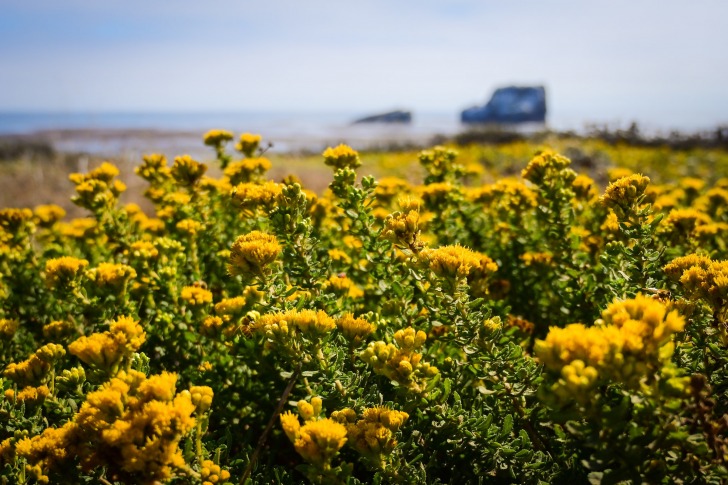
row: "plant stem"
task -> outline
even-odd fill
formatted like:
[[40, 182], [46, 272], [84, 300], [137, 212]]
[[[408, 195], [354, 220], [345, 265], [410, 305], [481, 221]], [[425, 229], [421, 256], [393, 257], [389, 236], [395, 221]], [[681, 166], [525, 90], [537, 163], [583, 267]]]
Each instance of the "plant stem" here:
[[242, 476], [240, 482], [241, 485], [245, 484], [250, 475], [270, 432], [274, 424], [276, 419], [282, 410], [296, 382], [301, 373], [301, 364], [299, 363], [282, 394], [274, 411], [266, 427], [260, 437], [249, 463]]

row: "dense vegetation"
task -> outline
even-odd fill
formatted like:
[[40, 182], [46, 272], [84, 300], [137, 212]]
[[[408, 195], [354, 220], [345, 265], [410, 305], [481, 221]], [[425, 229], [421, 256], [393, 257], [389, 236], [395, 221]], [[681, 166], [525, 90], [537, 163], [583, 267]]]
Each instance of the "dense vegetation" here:
[[[118, 200], [126, 188], [109, 162], [69, 177], [76, 190], [72, 201], [89, 216], [65, 221], [63, 209], [55, 205], [0, 210], [0, 324], [3, 392], [0, 396], [0, 480], [4, 483], [300, 483], [541, 483], [722, 483], [728, 480], [728, 350], [728, 155], [721, 151], [612, 146], [588, 144], [563, 156], [522, 141], [496, 147], [436, 148], [416, 154], [376, 154], [377, 164], [400, 172], [415, 159], [425, 174], [420, 184], [401, 177], [359, 177], [360, 155], [344, 144], [324, 151], [323, 161], [334, 173], [328, 190], [321, 195], [304, 189], [294, 175], [275, 183], [266, 175], [272, 164], [260, 154], [260, 136], [243, 133], [235, 146], [239, 159], [226, 149], [233, 135], [216, 129], [203, 139], [215, 151], [220, 177], [206, 177], [207, 165], [186, 156], [147, 155], [137, 169], [155, 214]], [[521, 174], [513, 173], [513, 160], [521, 160]]]

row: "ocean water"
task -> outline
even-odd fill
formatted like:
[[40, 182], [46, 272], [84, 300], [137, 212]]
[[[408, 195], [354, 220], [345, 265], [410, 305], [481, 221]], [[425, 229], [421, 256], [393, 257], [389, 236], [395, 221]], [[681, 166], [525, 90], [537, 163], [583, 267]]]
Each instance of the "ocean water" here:
[[41, 138], [51, 142], [57, 150], [107, 155], [129, 154], [134, 155], [156, 151], [187, 153], [209, 152], [209, 148], [202, 146], [202, 134], [213, 128], [227, 129], [235, 133], [249, 132], [262, 134], [265, 141], [273, 143], [272, 150], [281, 152], [303, 150], [316, 151], [337, 143], [347, 143], [358, 149], [380, 147], [390, 145], [425, 144], [438, 135], [451, 135], [463, 130], [458, 113], [414, 113], [411, 124], [391, 124], [381, 123], [353, 124], [353, 120], [372, 113], [337, 112], [317, 113], [249, 112], [203, 113], [106, 113], [0, 113], [0, 135], [14, 135], [26, 138]]

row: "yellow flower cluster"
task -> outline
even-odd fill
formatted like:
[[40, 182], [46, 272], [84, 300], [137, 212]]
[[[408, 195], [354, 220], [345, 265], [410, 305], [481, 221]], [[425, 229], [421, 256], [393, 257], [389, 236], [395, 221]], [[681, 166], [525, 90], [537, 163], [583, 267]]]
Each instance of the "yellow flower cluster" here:
[[126, 251], [126, 254], [131, 258], [141, 261], [147, 261], [156, 259], [159, 255], [159, 251], [152, 242], [145, 241], [139, 241], [132, 243]]
[[230, 259], [227, 267], [228, 271], [231, 275], [240, 275], [264, 277], [264, 271], [267, 266], [275, 261], [282, 249], [275, 236], [258, 231], [253, 231], [245, 235], [239, 236], [234, 243], [231, 249]]
[[68, 256], [64, 256], [59, 258], [50, 259], [46, 262], [45, 271], [45, 283], [49, 288], [66, 289], [72, 286], [82, 274], [82, 270], [90, 263], [86, 260]]
[[465, 170], [463, 166], [455, 162], [459, 154], [456, 150], [441, 146], [436, 146], [431, 149], [421, 151], [418, 155], [419, 162], [428, 172], [433, 182], [439, 182], [449, 178], [457, 177], [463, 174]]
[[324, 286], [327, 289], [339, 296], [347, 296], [354, 299], [364, 297], [364, 292], [349, 278], [345, 275], [334, 274], [330, 276]]
[[218, 465], [217, 465], [211, 460], [203, 460], [200, 471], [200, 477], [202, 480], [202, 485], [212, 485], [223, 482], [229, 479], [230, 475], [229, 471], [223, 469]]
[[357, 415], [354, 410], [347, 408], [332, 413], [331, 418], [345, 426], [347, 433], [347, 442], [359, 452], [373, 462], [377, 467], [384, 468], [387, 459], [397, 444], [395, 433], [402, 427], [409, 417], [408, 413], [379, 406], [378, 407], [368, 408], [363, 411], [361, 419], [357, 419]]
[[170, 172], [173, 178], [180, 184], [184, 186], [191, 186], [196, 184], [200, 180], [207, 170], [207, 165], [194, 160], [188, 155], [183, 155], [175, 158]]
[[147, 181], [154, 185], [158, 185], [171, 177], [171, 171], [167, 164], [167, 160], [165, 156], [161, 154], [149, 154], [143, 156], [143, 163], [135, 168], [135, 173]]
[[418, 187], [417, 192], [423, 201], [427, 209], [435, 211], [439, 210], [441, 206], [445, 203], [450, 194], [457, 195], [461, 192], [456, 186], [449, 182], [437, 182]]
[[711, 218], [706, 214], [691, 207], [686, 209], [672, 209], [661, 223], [661, 229], [665, 232], [675, 235], [691, 235], [698, 227], [712, 223]]
[[189, 236], [193, 236], [197, 234], [203, 227], [201, 223], [192, 219], [187, 218], [180, 221], [175, 225], [176, 229], [182, 233]]
[[34, 221], [38, 226], [46, 228], [53, 226], [57, 222], [64, 218], [66, 214], [66, 211], [58, 205], [53, 204], [49, 205], [40, 205], [34, 208]]
[[76, 173], [70, 175], [69, 178], [74, 184], [78, 184], [84, 181], [94, 180], [98, 180], [109, 184], [120, 173], [117, 167], [108, 162], [103, 162], [100, 166], [92, 170], [86, 174]]
[[404, 193], [408, 192], [411, 188], [409, 183], [405, 180], [398, 177], [384, 177], [379, 179], [374, 193], [378, 201], [382, 204], [388, 204], [397, 197]]
[[688, 297], [702, 299], [710, 305], [714, 312], [720, 313], [728, 309], [728, 260], [713, 260], [708, 257], [695, 254], [689, 254], [685, 256], [676, 258], [664, 268], [667, 275], [672, 279], [679, 282], [685, 290]]
[[638, 294], [635, 298], [621, 301], [617, 299], [603, 311], [601, 320], [597, 320], [595, 326], [587, 327], [582, 324], [572, 324], [562, 328], [552, 327], [544, 340], [537, 340], [534, 347], [535, 354], [547, 369], [560, 375], [559, 380], [552, 387], [552, 391], [565, 402], [573, 398], [583, 405], [592, 399], [591, 389], [602, 382], [610, 380], [623, 383], [632, 388], [639, 387], [644, 380], [650, 381], [661, 364], [669, 360], [673, 346], [670, 340], [672, 334], [683, 330], [686, 320], [675, 311], [668, 311], [667, 306], [660, 301]]
[[526, 252], [518, 257], [523, 261], [525, 266], [537, 266], [546, 267], [552, 265], [553, 261], [553, 257], [552, 254], [544, 252]]
[[0, 209], [0, 227], [8, 233], [11, 234], [17, 231], [32, 218], [33, 212], [29, 209], [6, 208], [4, 209]]
[[259, 208], [266, 210], [272, 209], [275, 205], [276, 201], [281, 194], [283, 185], [270, 181], [261, 184], [255, 183], [241, 183], [234, 187], [232, 191], [232, 198], [241, 209], [253, 211]]
[[420, 238], [420, 204], [418, 199], [410, 197], [402, 197], [398, 202], [401, 210], [393, 213], [387, 216], [384, 221], [384, 225], [381, 236], [390, 241], [401, 248], [405, 248], [415, 253], [419, 252], [425, 245]]
[[183, 393], [189, 393], [190, 398], [192, 403], [195, 407], [195, 411], [197, 415], [201, 415], [208, 411], [212, 404], [214, 393], [212, 389], [208, 386], [191, 386], [189, 391], [183, 391]]
[[120, 292], [125, 288], [129, 281], [137, 276], [136, 271], [131, 267], [123, 264], [111, 263], [100, 263], [97, 267], [87, 272], [87, 276], [89, 280], [94, 282], [101, 288], [107, 287], [112, 289], [116, 292]]
[[599, 200], [605, 206], [612, 209], [620, 218], [627, 216], [640, 201], [650, 181], [649, 177], [644, 176], [640, 174], [633, 174], [628, 176], [622, 177], [611, 183], [609, 185]]
[[487, 279], [497, 271], [498, 267], [496, 263], [489, 257], [481, 253], [469, 249], [459, 245], [441, 246], [436, 249], [426, 249], [421, 252], [422, 259], [437, 276], [447, 279], [459, 279], [466, 278], [471, 282], [481, 281]]
[[277, 336], [281, 337], [291, 334], [296, 330], [311, 336], [322, 336], [336, 328], [336, 321], [322, 310], [291, 310], [284, 312], [263, 315], [254, 322], [253, 329], [270, 336]]
[[76, 194], [72, 199], [73, 202], [81, 207], [94, 211], [109, 206], [114, 203], [122, 193], [126, 190], [126, 186], [118, 180], [114, 180], [119, 174], [118, 168], [108, 162], [104, 162], [98, 167], [85, 174], [77, 173], [72, 174], [68, 177], [76, 186]]
[[18, 329], [19, 325], [19, 321], [15, 319], [0, 318], [0, 335], [3, 339], [10, 340], [15, 334]]
[[425, 391], [429, 380], [439, 373], [437, 368], [421, 360], [423, 354], [416, 352], [426, 342], [426, 334], [422, 331], [416, 331], [411, 327], [395, 331], [394, 338], [397, 346], [382, 341], [372, 342], [367, 347], [360, 355], [361, 359], [372, 366], [375, 373], [382, 375], [414, 392], [421, 393]]
[[526, 211], [537, 206], [537, 195], [532, 189], [519, 180], [511, 178], [505, 178], [499, 180], [492, 184], [473, 189], [468, 194], [471, 200], [482, 203], [498, 211], [506, 212], [517, 211], [517, 212]]
[[45, 385], [42, 385], [37, 387], [29, 386], [24, 387], [22, 390], [16, 393], [12, 388], [5, 391], [4, 395], [7, 400], [25, 404], [26, 407], [33, 407], [42, 403], [50, 394], [49, 388]]
[[87, 395], [87, 399], [73, 419], [60, 428], [48, 428], [41, 435], [19, 441], [16, 445], [16, 453], [31, 463], [47, 469], [67, 459], [80, 457], [83, 468], [87, 470], [104, 466], [112, 479], [128, 483], [150, 484], [171, 478], [173, 469], [185, 466], [184, 460], [178, 446], [180, 439], [194, 427], [195, 420], [192, 416], [196, 409], [188, 392], [175, 395], [176, 374], [165, 373], [148, 377], [135, 371], [126, 372], [122, 371], [98, 390]]
[[40, 435], [30, 438], [23, 438], [15, 444], [15, 455], [25, 458], [31, 467], [35, 468], [34, 473], [39, 483], [49, 483], [45, 472], [66, 460], [74, 457], [77, 452], [78, 430], [74, 421], [70, 421], [60, 428], [48, 428]]
[[355, 318], [353, 314], [348, 312], [336, 319], [336, 324], [339, 329], [347, 340], [351, 341], [352, 343], [357, 344], [372, 333], [373, 333], [376, 327], [365, 319], [361, 317]]
[[567, 158], [550, 151], [546, 150], [540, 153], [531, 159], [526, 168], [522, 170], [521, 176], [527, 180], [538, 186], [542, 185], [552, 179], [561, 179], [568, 184], [572, 183], [577, 176], [569, 167], [571, 161]]
[[224, 175], [229, 179], [229, 183], [233, 185], [237, 185], [241, 183], [252, 182], [258, 181], [273, 166], [267, 158], [261, 157], [255, 158], [247, 158], [231, 163], [224, 171]]
[[9, 363], [3, 373], [4, 376], [9, 378], [20, 385], [35, 385], [44, 381], [48, 375], [54, 363], [64, 356], [66, 352], [61, 345], [53, 343], [48, 343], [39, 348], [26, 360], [16, 363]]
[[248, 158], [254, 157], [255, 153], [259, 146], [262, 139], [261, 135], [248, 133], [244, 133], [240, 135], [239, 142], [235, 145], [236, 150], [242, 153]]
[[595, 181], [590, 177], [583, 174], [578, 174], [572, 183], [572, 189], [573, 189], [577, 199], [588, 202], [597, 197], [598, 193], [596, 187]]
[[212, 303], [213, 296], [211, 291], [196, 285], [184, 287], [181, 291], [181, 298], [185, 301], [188, 306], [195, 307], [203, 306]]
[[320, 398], [314, 397], [311, 402], [299, 401], [297, 410], [306, 423], [302, 427], [298, 417], [290, 411], [280, 414], [281, 425], [286, 435], [293, 444], [296, 451], [308, 462], [324, 470], [329, 469], [333, 459], [346, 442], [347, 432], [345, 426], [334, 420], [329, 418], [318, 419], [322, 403]]
[[217, 129], [213, 129], [204, 134], [203, 139], [204, 144], [209, 146], [216, 147], [222, 146], [223, 144], [232, 140], [233, 138], [233, 134], [226, 130]]
[[226, 298], [217, 303], [214, 308], [216, 313], [220, 315], [241, 316], [245, 313], [248, 303], [247, 299], [243, 296], [238, 296], [240, 297]]
[[346, 144], [341, 144], [333, 148], [329, 146], [323, 153], [324, 160], [325, 164], [331, 166], [337, 170], [347, 168], [354, 169], [360, 166], [361, 164], [358, 153]]
[[95, 333], [88, 336], [83, 336], [68, 345], [68, 351], [85, 363], [97, 368], [112, 372], [126, 359], [139, 349], [146, 339], [146, 335], [141, 325], [131, 317], [123, 316], [112, 321], [109, 330], [102, 333]]

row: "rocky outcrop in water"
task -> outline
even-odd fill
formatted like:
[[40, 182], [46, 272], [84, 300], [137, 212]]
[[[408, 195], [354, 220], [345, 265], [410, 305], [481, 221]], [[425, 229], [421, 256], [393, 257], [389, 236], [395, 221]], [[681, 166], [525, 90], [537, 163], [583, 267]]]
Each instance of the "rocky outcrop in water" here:
[[461, 114], [461, 122], [466, 123], [479, 123], [512, 124], [531, 122], [544, 123], [546, 112], [545, 88], [541, 86], [531, 87], [522, 87], [510, 86], [497, 89], [487, 104], [466, 109]]
[[412, 114], [408, 111], [397, 110], [385, 113], [365, 117], [354, 121], [354, 124], [365, 123], [410, 123], [412, 120]]

